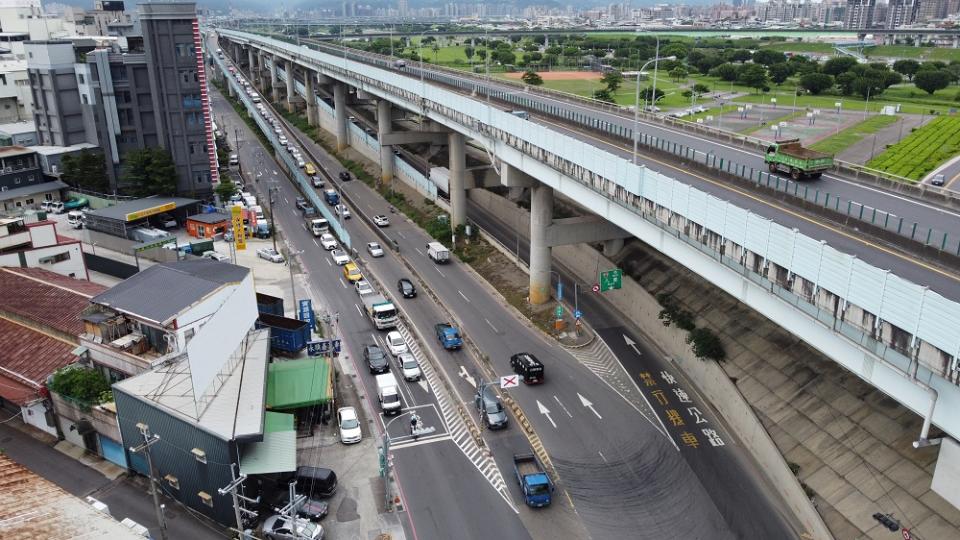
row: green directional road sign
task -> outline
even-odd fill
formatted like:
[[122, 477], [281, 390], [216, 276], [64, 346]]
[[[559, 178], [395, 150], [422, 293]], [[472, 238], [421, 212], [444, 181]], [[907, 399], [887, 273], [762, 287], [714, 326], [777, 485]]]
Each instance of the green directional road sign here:
[[611, 289], [620, 289], [622, 286], [622, 270], [618, 269], [613, 269], [613, 270], [602, 272], [600, 274], [600, 287], [601, 293]]
[[555, 316], [558, 318], [562, 317], [563, 313], [563, 307], [562, 305], [558, 305], [555, 309]]

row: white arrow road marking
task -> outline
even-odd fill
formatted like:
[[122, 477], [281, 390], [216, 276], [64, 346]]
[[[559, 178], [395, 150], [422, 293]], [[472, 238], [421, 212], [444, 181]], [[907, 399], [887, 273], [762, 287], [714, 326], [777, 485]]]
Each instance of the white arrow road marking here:
[[555, 395], [553, 397], [558, 404], [570, 418], [573, 418], [573, 416], [565, 406], [560, 402], [559, 398]]
[[422, 378], [420, 378], [417, 382], [418, 385], [422, 388], [425, 393], [430, 394], [430, 388], [427, 382], [427, 381]]
[[626, 343], [629, 347], [633, 348], [633, 349], [638, 356], [642, 356], [642, 354], [638, 349], [636, 346], [636, 342], [631, 339], [626, 335], [624, 334], [623, 336]]
[[581, 395], [582, 394], [577, 393], [578, 396], [583, 406], [589, 409], [600, 419], [602, 419], [602, 417], [595, 409], [592, 403], [588, 399]]
[[461, 365], [460, 370], [458, 374], [460, 377], [465, 379], [469, 384], [475, 388], [478, 387], [475, 378], [468, 373], [465, 367]]
[[545, 416], [553, 426], [554, 428], [558, 428], [554, 421], [551, 417], [550, 412], [538, 399], [536, 402], [538, 407], [539, 412]]

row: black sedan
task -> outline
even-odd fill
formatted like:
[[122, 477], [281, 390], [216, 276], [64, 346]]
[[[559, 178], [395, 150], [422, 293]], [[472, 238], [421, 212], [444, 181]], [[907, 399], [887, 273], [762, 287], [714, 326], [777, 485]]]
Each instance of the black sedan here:
[[363, 355], [371, 373], [385, 373], [389, 371], [390, 366], [386, 356], [381, 348], [376, 345], [365, 345]]
[[397, 286], [400, 293], [404, 298], [412, 298], [416, 297], [417, 293], [416, 289], [414, 285], [409, 279], [405, 278], [401, 278], [398, 282]]

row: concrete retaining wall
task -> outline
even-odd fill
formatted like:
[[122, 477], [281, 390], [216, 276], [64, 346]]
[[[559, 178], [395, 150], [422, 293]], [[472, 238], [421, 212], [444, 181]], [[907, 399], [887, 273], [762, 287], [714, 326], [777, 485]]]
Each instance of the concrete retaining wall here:
[[[719, 365], [712, 361], [702, 361], [695, 358], [685, 340], [686, 332], [673, 327], [665, 327], [658, 318], [661, 307], [655, 298], [625, 274], [620, 294], [607, 296], [607, 300], [633, 323], [678, 365], [722, 415], [730, 428], [749, 450], [764, 473], [795, 515], [814, 538], [827, 539], [832, 537], [822, 518], [812, 504], [771, 438], [737, 388]], [[579, 244], [553, 248], [553, 259], [587, 283], [595, 281], [597, 265], [608, 268], [617, 266], [588, 245]], [[470, 190], [469, 197], [506, 223], [516, 223], [520, 212], [519, 222], [525, 229], [529, 227], [529, 213], [510, 201], [485, 190]]]

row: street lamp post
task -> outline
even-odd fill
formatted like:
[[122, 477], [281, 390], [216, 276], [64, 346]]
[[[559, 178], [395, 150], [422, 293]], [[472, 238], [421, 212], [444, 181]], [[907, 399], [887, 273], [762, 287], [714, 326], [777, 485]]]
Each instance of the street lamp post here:
[[[655, 58], [644, 63], [637, 71], [633, 126], [633, 157], [632, 161], [635, 166], [637, 163], [637, 156], [639, 133], [638, 135], [639, 113], [640, 81], [641, 72], [653, 61], [655, 64], [655, 73], [656, 71], [656, 63], [659, 59], [659, 36], [657, 36], [657, 46]], [[652, 96], [654, 108], [656, 101], [656, 96], [655, 92], [656, 84], [656, 79], [654, 76], [654, 82]], [[648, 100], [645, 95], [645, 109]], [[666, 57], [670, 59], [675, 57]]]
[[293, 270], [294, 257], [303, 253], [303, 250], [295, 251], [292, 250], [288, 252], [287, 262], [289, 270], [289, 274], [291, 289], [291, 294], [293, 301], [293, 307], [296, 313], [299, 308], [298, 307], [295, 291], [295, 286]]
[[243, 175], [242, 164], [242, 160], [239, 159], [240, 153], [239, 128], [235, 128], [235, 139], [236, 151], [238, 158], [238, 170], [239, 174]]

